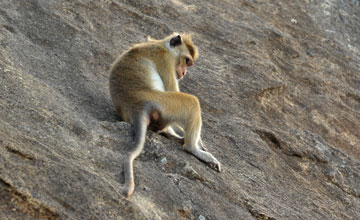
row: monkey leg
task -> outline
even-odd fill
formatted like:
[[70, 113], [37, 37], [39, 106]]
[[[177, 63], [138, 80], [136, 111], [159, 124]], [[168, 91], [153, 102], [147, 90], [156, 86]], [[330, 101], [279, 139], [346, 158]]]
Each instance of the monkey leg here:
[[167, 92], [163, 93], [162, 97], [157, 100], [159, 104], [162, 108], [162, 115], [165, 120], [171, 123], [176, 123], [180, 125], [184, 130], [184, 146], [185, 150], [189, 152], [195, 156], [209, 165], [210, 167], [219, 172], [221, 171], [221, 165], [219, 161], [210, 153], [205, 151], [204, 150], [200, 136], [202, 123], [200, 105], [198, 99], [194, 96], [187, 94], [179, 92]]
[[206, 147], [205, 147], [201, 138], [200, 139], [199, 144], [202, 150], [204, 151], [208, 151]]
[[181, 136], [176, 132], [175, 131], [173, 127], [173, 125], [171, 126], [169, 126], [165, 128], [164, 132], [178, 139], [183, 139], [185, 138]]
[[[172, 140], [174, 140], [179, 143], [184, 144], [184, 137], [180, 136], [173, 128], [174, 125], [168, 125], [167, 127], [160, 132], [160, 134]], [[179, 126], [176, 127], [180, 128]]]
[[[184, 144], [184, 137], [180, 136], [177, 132], [174, 132], [173, 126], [174, 125], [166, 127], [162, 132], [161, 130], [160, 134], [181, 144]], [[204, 145], [202, 141], [202, 139], [200, 139], [199, 144], [201, 148], [201, 150], [206, 151], [207, 151], [207, 149]], [[176, 125], [175, 125], [178, 129], [182, 131], [183, 134], [184, 132], [184, 131], [180, 126]]]

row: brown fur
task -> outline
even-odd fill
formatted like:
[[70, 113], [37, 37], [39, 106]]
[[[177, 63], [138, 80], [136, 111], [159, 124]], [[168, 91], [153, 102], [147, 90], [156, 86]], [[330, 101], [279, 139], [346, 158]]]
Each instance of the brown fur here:
[[[198, 145], [200, 140], [201, 124], [201, 113], [199, 101], [195, 96], [185, 93], [179, 92], [178, 79], [182, 77], [186, 74], [187, 66], [192, 66], [198, 57], [198, 51], [191, 39], [191, 35], [187, 34], [181, 34], [181, 44], [171, 47], [169, 43], [171, 39], [175, 39], [178, 34], [173, 34], [161, 40], [155, 40], [148, 37], [148, 42], [137, 44], [132, 47], [118, 58], [112, 66], [110, 76], [110, 89], [111, 97], [117, 112], [124, 121], [129, 122], [135, 126], [135, 138], [136, 146], [125, 163], [125, 187], [124, 192], [128, 197], [132, 194], [134, 187], [132, 162], [141, 153], [145, 140], [146, 128], [152, 128], [155, 130], [161, 130], [174, 123], [180, 126], [184, 131], [184, 148], [199, 158], [212, 165], [215, 169], [220, 170], [220, 164], [210, 153], [202, 151]], [[164, 87], [164, 92], [154, 87], [154, 83], [159, 83], [160, 80], [154, 79], [154, 73], [158, 73]]]

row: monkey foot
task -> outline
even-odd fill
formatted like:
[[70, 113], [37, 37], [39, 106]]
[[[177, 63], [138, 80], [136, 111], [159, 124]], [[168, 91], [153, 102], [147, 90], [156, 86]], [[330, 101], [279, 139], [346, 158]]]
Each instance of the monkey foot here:
[[184, 138], [179, 136], [180, 137], [177, 137], [165, 132], [159, 132], [159, 134], [171, 140], [173, 140], [181, 144], [184, 144]]
[[172, 139], [181, 144], [184, 144], [184, 138], [180, 138], [174, 137]]
[[210, 167], [216, 171], [219, 172], [221, 172], [221, 165], [218, 161], [216, 162], [209, 162], [207, 163], [209, 167]]
[[200, 147], [192, 148], [194, 147], [185, 147], [185, 151], [186, 150], [191, 153], [199, 159], [206, 163], [210, 167], [218, 172], [221, 172], [221, 165], [220, 163], [211, 153], [201, 150]]

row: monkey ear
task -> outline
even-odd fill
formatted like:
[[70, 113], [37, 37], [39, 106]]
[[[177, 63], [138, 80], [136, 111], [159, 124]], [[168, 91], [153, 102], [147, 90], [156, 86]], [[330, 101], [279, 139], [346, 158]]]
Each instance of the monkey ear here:
[[178, 35], [174, 37], [170, 40], [170, 45], [171, 47], [175, 47], [181, 45], [182, 41], [182, 40], [180, 35]]

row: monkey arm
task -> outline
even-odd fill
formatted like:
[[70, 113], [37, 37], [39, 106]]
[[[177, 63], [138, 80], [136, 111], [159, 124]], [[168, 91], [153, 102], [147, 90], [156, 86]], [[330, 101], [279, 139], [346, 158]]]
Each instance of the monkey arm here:
[[165, 91], [172, 91], [177, 92], [181, 91], [179, 89], [178, 82], [176, 78], [175, 66], [169, 65], [165, 68], [165, 72], [167, 73], [161, 73], [160, 71], [160, 76], [163, 82], [165, 89]]

